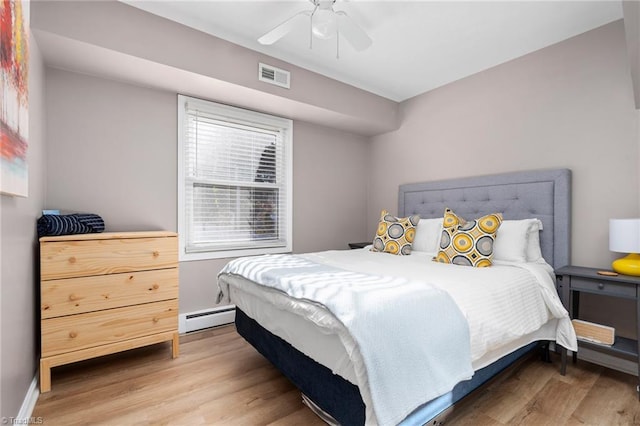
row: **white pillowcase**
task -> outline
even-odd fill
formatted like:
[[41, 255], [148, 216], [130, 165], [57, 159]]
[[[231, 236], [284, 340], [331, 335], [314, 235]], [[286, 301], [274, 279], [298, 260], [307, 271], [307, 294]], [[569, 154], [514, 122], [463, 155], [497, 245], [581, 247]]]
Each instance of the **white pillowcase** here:
[[542, 228], [542, 222], [538, 219], [525, 219], [521, 220], [504, 220], [498, 230], [494, 244], [493, 259], [498, 261], [519, 262], [537, 262], [542, 256], [540, 246], [539, 232]]
[[529, 231], [527, 249], [527, 262], [538, 262], [543, 259], [541, 250], [540, 241], [540, 237], [539, 233], [543, 228], [542, 221], [538, 220], [538, 226], [532, 226]]
[[420, 219], [416, 228], [416, 232], [412, 247], [412, 251], [420, 251], [435, 254], [438, 250], [440, 240], [442, 231], [443, 217], [438, 218]]

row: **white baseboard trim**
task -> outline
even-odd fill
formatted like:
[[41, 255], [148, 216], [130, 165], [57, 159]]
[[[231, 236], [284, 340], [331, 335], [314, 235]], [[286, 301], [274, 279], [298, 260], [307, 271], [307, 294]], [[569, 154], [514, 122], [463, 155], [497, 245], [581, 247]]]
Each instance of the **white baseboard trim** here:
[[235, 321], [235, 305], [229, 305], [225, 306], [220, 306], [179, 315], [179, 333], [183, 334], [186, 333], [203, 329], [231, 323]]
[[14, 420], [13, 424], [29, 424], [34, 422], [29, 420], [31, 417], [40, 393], [38, 385], [38, 381], [39, 371], [36, 371], [36, 374], [33, 379], [30, 385], [26, 394], [19, 412]]

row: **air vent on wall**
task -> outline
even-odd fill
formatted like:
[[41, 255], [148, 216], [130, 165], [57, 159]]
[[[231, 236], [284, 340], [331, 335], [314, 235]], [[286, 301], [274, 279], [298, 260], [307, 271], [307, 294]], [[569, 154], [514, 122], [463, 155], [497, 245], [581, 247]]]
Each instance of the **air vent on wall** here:
[[268, 65], [259, 62], [259, 72], [258, 76], [260, 81], [272, 84], [289, 89], [290, 87], [290, 72]]

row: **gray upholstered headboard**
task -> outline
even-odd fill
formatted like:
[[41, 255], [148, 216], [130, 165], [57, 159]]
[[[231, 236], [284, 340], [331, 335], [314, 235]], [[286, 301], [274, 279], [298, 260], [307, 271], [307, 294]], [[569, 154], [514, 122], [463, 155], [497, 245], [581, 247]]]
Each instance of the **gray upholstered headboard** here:
[[555, 268], [570, 264], [571, 172], [567, 169], [547, 170], [519, 172], [401, 185], [399, 189], [398, 210], [399, 217], [418, 214], [423, 218], [441, 217], [447, 207], [464, 218], [471, 219], [490, 213], [501, 212], [505, 219], [539, 218], [543, 223], [543, 229], [540, 234], [542, 253], [546, 261]]

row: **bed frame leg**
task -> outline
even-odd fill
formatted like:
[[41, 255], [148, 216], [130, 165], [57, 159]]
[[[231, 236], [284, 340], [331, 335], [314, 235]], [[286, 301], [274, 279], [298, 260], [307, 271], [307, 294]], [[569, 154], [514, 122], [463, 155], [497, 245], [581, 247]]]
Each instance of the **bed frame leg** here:
[[549, 348], [550, 346], [549, 342], [545, 343], [541, 346], [541, 360], [546, 363], [551, 363], [550, 350]]
[[560, 374], [563, 376], [567, 375], [566, 374], [567, 354], [567, 349], [563, 347], [561, 347], [561, 363]]

